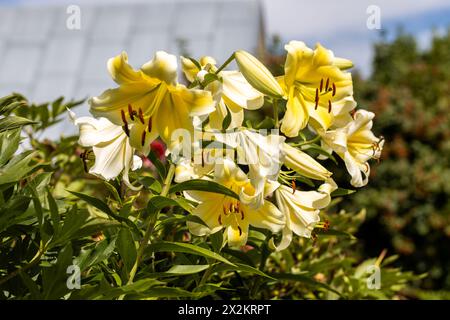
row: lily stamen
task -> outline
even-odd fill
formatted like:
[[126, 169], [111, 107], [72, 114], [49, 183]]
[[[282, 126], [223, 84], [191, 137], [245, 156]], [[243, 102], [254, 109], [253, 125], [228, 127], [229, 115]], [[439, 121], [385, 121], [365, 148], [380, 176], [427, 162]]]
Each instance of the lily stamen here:
[[319, 91], [316, 87], [315, 103], [315, 109], [316, 111], [318, 106], [319, 100]]
[[322, 92], [323, 86], [323, 79], [321, 79], [320, 84], [320, 90], [318, 91]]
[[325, 86], [325, 92], [328, 92], [329, 80], [329, 78], [327, 78]]
[[294, 194], [296, 190], [296, 183], [294, 179], [292, 182], [292, 194]]
[[122, 123], [123, 121], [124, 125], [128, 125], [126, 118], [126, 117], [125, 113], [123, 109], [121, 109], [121, 115]]
[[336, 87], [335, 83], [332, 84], [332, 88], [333, 92], [332, 90], [332, 96], [334, 97], [336, 93]]
[[140, 120], [142, 124], [145, 124], [145, 121], [142, 109], [141, 108], [137, 109], [139, 110], [139, 114], [138, 115]]
[[146, 132], [145, 129], [142, 133], [141, 140], [141, 145], [144, 146], [146, 137]]
[[148, 124], [148, 131], [151, 132], [152, 130], [152, 119], [150, 116]]
[[330, 113], [332, 108], [332, 105], [330, 100], [328, 100], [328, 113]]
[[130, 132], [128, 126], [128, 125], [126, 122], [124, 126], [122, 126], [122, 128], [123, 130], [128, 137], [130, 136]]
[[128, 111], [131, 121], [134, 121], [134, 116], [135, 112], [132, 108], [131, 104], [128, 104]]

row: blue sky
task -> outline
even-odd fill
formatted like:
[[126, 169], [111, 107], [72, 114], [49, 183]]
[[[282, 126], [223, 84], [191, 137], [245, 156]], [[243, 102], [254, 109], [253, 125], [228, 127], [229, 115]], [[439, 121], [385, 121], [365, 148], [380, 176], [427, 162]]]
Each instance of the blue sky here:
[[[319, 42], [333, 50], [337, 56], [345, 57], [353, 60], [357, 68], [365, 75], [370, 74], [372, 54], [372, 44], [379, 38], [380, 30], [369, 30], [366, 25], [368, 15], [365, 11], [369, 5], [376, 5], [380, 8], [381, 28], [387, 32], [389, 36], [393, 36], [400, 25], [404, 30], [416, 36], [421, 47], [427, 47], [432, 37], [433, 29], [442, 34], [450, 25], [450, 0], [342, 0], [338, 1], [328, 0], [313, 1], [309, 0], [262, 0], [264, 11], [266, 35], [279, 34], [284, 41], [294, 40], [301, 40], [312, 46]], [[15, 0], [0, 0], [0, 4], [10, 5], [25, 4], [38, 5], [45, 3], [88, 4], [97, 3], [121, 3], [157, 1], [163, 0]], [[180, 0], [184, 1], [200, 1], [198, 0]]]

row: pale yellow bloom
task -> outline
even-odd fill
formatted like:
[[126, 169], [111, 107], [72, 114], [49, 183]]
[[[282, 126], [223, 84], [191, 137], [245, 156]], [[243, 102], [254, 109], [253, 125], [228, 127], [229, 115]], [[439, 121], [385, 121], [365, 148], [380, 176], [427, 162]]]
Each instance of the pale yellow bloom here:
[[176, 57], [159, 50], [152, 60], [143, 65], [140, 70], [134, 70], [128, 63], [128, 59], [125, 52], [113, 58], [108, 61], [108, 69], [113, 79], [120, 87], [107, 90], [100, 95], [89, 100], [91, 113], [95, 116], [108, 118], [111, 122], [122, 127], [130, 138], [130, 142], [133, 147], [145, 153], [149, 151], [151, 141], [159, 136], [171, 147], [171, 134], [175, 129], [183, 128], [193, 132], [192, 116], [204, 115], [214, 111], [214, 105], [210, 91], [189, 89], [182, 85], [177, 83], [177, 64]]
[[[209, 114], [209, 124], [207, 128], [217, 129], [221, 130], [223, 121], [229, 111], [231, 116], [231, 121], [229, 125], [226, 129], [231, 129], [241, 126], [244, 118], [244, 109], [249, 110], [255, 110], [260, 108], [264, 102], [264, 96], [250, 85], [239, 71], [230, 71], [224, 70], [217, 74], [221, 81], [214, 81], [208, 84], [205, 89], [211, 92], [216, 103], [216, 110]], [[201, 70], [188, 58], [181, 57], [182, 65], [182, 69], [187, 79], [191, 82], [198, 80], [203, 82], [206, 75], [210, 72], [215, 72], [217, 69], [215, 60], [211, 57], [206, 56], [201, 58], [199, 62], [201, 67]]]
[[318, 131], [322, 138], [322, 147], [330, 153], [334, 151], [344, 160], [347, 169], [351, 176], [351, 184], [356, 187], [361, 187], [367, 184], [370, 171], [370, 167], [367, 161], [373, 158], [376, 159], [380, 158], [382, 148], [385, 140], [376, 137], [371, 130], [374, 113], [364, 110], [358, 110], [354, 115], [354, 119], [344, 127], [329, 131], [319, 130]]
[[351, 74], [341, 70], [352, 66], [351, 61], [335, 57], [332, 51], [326, 49], [318, 43], [315, 50], [308, 48], [302, 41], [292, 41], [284, 47], [287, 51], [287, 57], [285, 65], [285, 75], [277, 78], [287, 97], [287, 109], [281, 125], [281, 130], [287, 137], [296, 137], [300, 131], [309, 123], [315, 127], [326, 129], [330, 128], [335, 122], [342, 122], [342, 118], [348, 118], [348, 114], [356, 105], [353, 96], [353, 90]]
[[[244, 245], [247, 241], [248, 234], [250, 225], [260, 228], [268, 229], [274, 232], [279, 232], [283, 228], [285, 221], [283, 214], [276, 208], [276, 206], [268, 201], [264, 201], [262, 205], [257, 209], [255, 209], [234, 198], [220, 194], [210, 192], [196, 191], [189, 191], [184, 194], [189, 198], [199, 202], [193, 213], [204, 221], [207, 226], [192, 222], [187, 223], [190, 231], [195, 235], [202, 236], [217, 232], [225, 228], [225, 235], [231, 247], [238, 247]], [[215, 181], [225, 186], [238, 194], [245, 194], [252, 195], [255, 190], [244, 172], [233, 162], [225, 158], [222, 165], [217, 165], [214, 174]], [[266, 194], [272, 193], [274, 189], [269, 186], [265, 189]], [[274, 182], [275, 187], [279, 186]]]
[[280, 186], [275, 192], [276, 199], [278, 208], [286, 215], [286, 224], [283, 230], [283, 236], [279, 245], [275, 247], [272, 241], [272, 245], [278, 250], [282, 250], [288, 247], [292, 239], [292, 233], [302, 237], [309, 238], [315, 226], [320, 221], [319, 210], [329, 206], [331, 199], [331, 193], [338, 188], [332, 179], [330, 179], [320, 186], [317, 191], [306, 191], [292, 190], [292, 188], [284, 185]]

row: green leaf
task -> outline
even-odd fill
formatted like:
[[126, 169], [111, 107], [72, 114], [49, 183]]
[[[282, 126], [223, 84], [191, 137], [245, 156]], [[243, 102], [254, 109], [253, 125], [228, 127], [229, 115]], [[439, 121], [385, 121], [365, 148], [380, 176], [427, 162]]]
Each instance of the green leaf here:
[[271, 273], [270, 276], [276, 279], [281, 280], [300, 282], [312, 287], [324, 289], [332, 292], [340, 296], [341, 296], [340, 292], [339, 292], [328, 285], [324, 283], [316, 281], [313, 279], [305, 275], [300, 274], [278, 273]]
[[34, 124], [38, 122], [36, 122], [22, 117], [14, 116], [7, 116], [7, 117], [0, 119], [0, 132], [3, 132], [7, 130], [11, 130], [19, 128], [25, 125]]
[[227, 114], [224, 118], [222, 122], [222, 130], [225, 131], [226, 131], [229, 126], [231, 122], [231, 113], [227, 106], [226, 108]]
[[19, 94], [15, 93], [8, 95], [1, 98], [0, 99], [0, 115], [2, 115], [11, 111], [20, 106], [27, 105], [27, 101], [26, 98]]
[[217, 80], [220, 81], [219, 77], [216, 74], [212, 73], [208, 73], [204, 76], [204, 80], [202, 84], [204, 88], [205, 87], [209, 84]]
[[109, 216], [118, 221], [126, 223], [129, 226], [139, 235], [139, 231], [134, 223], [128, 219], [117, 214], [112, 211], [107, 204], [100, 200], [91, 196], [81, 193], [74, 191], [66, 190], [70, 193], [83, 200], [89, 204], [100, 210], [105, 213]]
[[20, 133], [21, 133], [20, 129], [15, 129], [17, 130], [11, 130], [4, 132], [0, 133], [0, 166], [3, 166], [14, 154], [18, 148], [19, 146], [20, 138], [21, 140]]
[[79, 256], [75, 258], [74, 263], [80, 267], [81, 272], [82, 272], [91, 267], [103, 261], [109, 257], [113, 253], [116, 246], [116, 238], [109, 240], [106, 239], [95, 244], [93, 248], [87, 250], [83, 250]]
[[73, 264], [72, 260], [72, 256], [73, 252], [72, 250], [71, 243], [69, 243], [59, 252], [56, 263], [52, 267], [44, 269], [42, 275], [42, 279], [44, 290], [44, 299], [55, 299], [59, 298], [63, 296], [68, 292], [67, 283], [68, 276], [67, 271], [67, 267]]
[[121, 257], [125, 266], [127, 274], [130, 272], [136, 260], [137, 252], [134, 240], [130, 231], [126, 228], [122, 228], [119, 232], [116, 243], [117, 243], [117, 250]]
[[167, 197], [161, 196], [157, 195], [159, 196], [155, 196], [150, 199], [147, 205], [147, 209], [149, 213], [149, 214], [153, 214], [162, 209], [166, 207], [175, 206], [181, 207], [182, 208], [189, 212], [191, 212], [193, 208], [192, 206], [185, 201], [182, 201], [182, 199], [172, 199]]
[[165, 165], [157, 158], [157, 156], [153, 150], [147, 155], [147, 156], [156, 168], [159, 175], [160, 175], [161, 179], [163, 179], [166, 177], [166, 173], [167, 174]]
[[60, 219], [59, 214], [59, 210], [55, 200], [52, 195], [49, 189], [47, 192], [47, 198], [49, 206], [51, 221], [52, 219], [52, 224], [55, 231], [54, 232], [56, 235], [58, 232]]
[[120, 196], [118, 191], [117, 191], [116, 187], [115, 187], [110, 183], [109, 182], [104, 180], [103, 182], [107, 188], [113, 196], [116, 201], [120, 204], [122, 204], [122, 200]]
[[236, 193], [222, 185], [216, 182], [212, 181], [198, 179], [194, 179], [177, 184], [170, 188], [170, 193], [174, 193], [189, 190], [203, 191], [217, 193], [232, 197], [239, 200], [239, 196]]
[[209, 238], [211, 242], [212, 247], [215, 252], [220, 252], [221, 248], [222, 250], [223, 240], [223, 232], [222, 230], [218, 230], [220, 231], [214, 233], [209, 236]]
[[272, 280], [277, 280], [277, 279], [273, 277], [254, 267], [244, 264], [239, 263], [235, 263], [235, 266], [222, 265], [215, 268], [215, 271], [222, 271], [231, 270], [249, 273], [258, 275]]
[[165, 242], [154, 243], [149, 245], [148, 248], [151, 252], [179, 252], [193, 254], [202, 256], [206, 258], [209, 258], [234, 266], [236, 265], [234, 264], [222, 256], [207, 249], [199, 247], [198, 246], [186, 243], [174, 242], [169, 242], [163, 241]]
[[173, 265], [169, 270], [165, 272], [170, 274], [185, 275], [198, 273], [205, 270], [211, 266], [209, 265]]
[[146, 176], [139, 179], [139, 182], [147, 188], [155, 193], [160, 194], [162, 190], [162, 186], [161, 183], [154, 178]]
[[349, 195], [355, 193], [353, 192], [357, 192], [355, 190], [340, 188], [338, 188], [338, 189], [332, 192], [331, 195], [333, 197], [337, 197]]
[[15, 182], [21, 179], [25, 176], [32, 170], [40, 164], [32, 164], [33, 159], [37, 152], [28, 152], [24, 152], [10, 160], [6, 166], [0, 168], [0, 185], [8, 183]]
[[107, 204], [97, 198], [81, 193], [75, 191], [67, 190], [69, 192], [79, 198], [103, 212], [109, 215], [113, 216], [114, 214]]

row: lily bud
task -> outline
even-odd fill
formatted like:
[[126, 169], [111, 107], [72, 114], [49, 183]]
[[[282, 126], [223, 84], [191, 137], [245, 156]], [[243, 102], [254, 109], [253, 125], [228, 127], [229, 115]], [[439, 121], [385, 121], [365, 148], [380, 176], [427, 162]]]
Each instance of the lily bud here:
[[289, 145], [290, 144], [283, 143], [282, 148], [285, 155], [284, 164], [289, 168], [306, 177], [317, 180], [321, 180], [325, 181], [333, 174], [315, 160], [307, 154]]
[[235, 59], [238, 65], [239, 69], [247, 81], [257, 90], [264, 94], [277, 98], [282, 98], [284, 94], [282, 89], [275, 78], [271, 73], [259, 60], [249, 53], [243, 50], [235, 51]]

